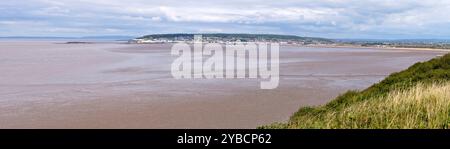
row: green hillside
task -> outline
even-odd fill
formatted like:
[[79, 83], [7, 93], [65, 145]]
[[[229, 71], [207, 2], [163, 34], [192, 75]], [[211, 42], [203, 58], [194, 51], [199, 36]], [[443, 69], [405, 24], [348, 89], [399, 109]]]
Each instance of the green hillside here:
[[397, 73], [393, 73], [382, 81], [362, 91], [349, 91], [339, 96], [324, 106], [302, 108], [291, 116], [290, 120], [286, 123], [277, 123], [259, 128], [447, 128], [450, 123], [450, 53], [441, 57], [433, 59], [427, 62], [417, 63], [406, 70]]

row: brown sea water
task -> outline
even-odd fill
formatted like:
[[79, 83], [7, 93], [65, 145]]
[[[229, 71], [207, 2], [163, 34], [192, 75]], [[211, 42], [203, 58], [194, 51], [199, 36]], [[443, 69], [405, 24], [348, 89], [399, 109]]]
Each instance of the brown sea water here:
[[278, 89], [268, 90], [259, 90], [259, 81], [250, 79], [176, 80], [172, 78], [170, 70], [171, 64], [175, 57], [170, 55], [171, 44], [147, 44], [143, 45], [116, 43], [66, 44], [61, 41], [0, 41], [0, 128], [254, 128], [261, 125], [284, 121], [300, 107], [305, 106], [325, 104], [341, 93], [351, 89], [363, 89], [379, 81], [391, 73], [402, 70], [419, 61], [425, 61], [442, 54], [444, 52], [370, 49], [334, 48], [315, 48], [284, 46], [280, 47], [280, 83]]

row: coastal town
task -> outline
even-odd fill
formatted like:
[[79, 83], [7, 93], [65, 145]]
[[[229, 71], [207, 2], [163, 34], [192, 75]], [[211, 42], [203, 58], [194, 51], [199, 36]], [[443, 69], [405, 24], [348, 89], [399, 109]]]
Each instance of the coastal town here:
[[[200, 40], [205, 43], [218, 43], [223, 44], [253, 42], [274, 42], [282, 44], [303, 45], [307, 45], [330, 44], [334, 42], [328, 39], [320, 38], [303, 37], [287, 35], [282, 35], [260, 34], [197, 34], [156, 34], [154, 35], [149, 35], [138, 38], [133, 39], [129, 41], [129, 43], [146, 44], [176, 43], [181, 42], [192, 43], [192, 42]], [[196, 37], [200, 38], [202, 39], [196, 39]]]
[[182, 42], [187, 43], [192, 43], [195, 41], [201, 41], [205, 43], [233, 44], [251, 42], [263, 42], [278, 43], [282, 45], [317, 47], [348, 47], [371, 48], [407, 48], [412, 49], [416, 48], [427, 49], [450, 49], [450, 41], [446, 40], [373, 40], [331, 39], [312, 37], [303, 37], [292, 35], [263, 34], [238, 34], [216, 33], [214, 34], [152, 34], [129, 40], [128, 43], [135, 44], [153, 44], [176, 43]]

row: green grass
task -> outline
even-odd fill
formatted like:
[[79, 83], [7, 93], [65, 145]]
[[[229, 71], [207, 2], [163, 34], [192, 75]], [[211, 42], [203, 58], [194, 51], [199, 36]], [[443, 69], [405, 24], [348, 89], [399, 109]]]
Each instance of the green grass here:
[[[349, 91], [339, 96], [326, 105], [317, 107], [305, 107], [293, 114], [287, 123], [277, 123], [259, 128], [448, 128], [450, 106], [445, 104], [450, 100], [448, 94], [443, 94], [442, 90], [447, 91], [450, 80], [450, 53], [441, 57], [433, 59], [427, 62], [419, 63], [415, 64], [406, 70], [397, 73], [393, 73], [382, 81], [362, 91]], [[393, 103], [403, 103], [399, 105]], [[418, 96], [419, 94], [424, 96]]]

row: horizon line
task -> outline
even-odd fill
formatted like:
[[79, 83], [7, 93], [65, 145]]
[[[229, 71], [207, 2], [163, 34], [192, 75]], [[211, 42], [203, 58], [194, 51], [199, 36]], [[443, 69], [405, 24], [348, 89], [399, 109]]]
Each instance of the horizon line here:
[[320, 38], [334, 40], [372, 40], [376, 41], [385, 40], [391, 41], [400, 40], [450, 40], [450, 38], [331, 38], [316, 36], [304, 36], [288, 34], [284, 34], [264, 33], [156, 33], [154, 34], [149, 34], [136, 36], [132, 35], [103, 35], [83, 36], [41, 36], [37, 35], [37, 36], [33, 35], [27, 36], [22, 35], [16, 36], [0, 36], [0, 38], [25, 38], [23, 39], [30, 38], [44, 38], [42, 39], [49, 38], [72, 39], [93, 38], [106, 38], [121, 37], [126, 38], [130, 37], [132, 39], [150, 35], [157, 35], [178, 34], [193, 34], [191, 35], [199, 34], [197, 35], [206, 34], [238, 34], [259, 35], [273, 35], [294, 36], [303, 37], [316, 38]]

